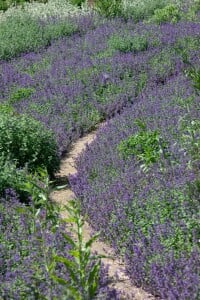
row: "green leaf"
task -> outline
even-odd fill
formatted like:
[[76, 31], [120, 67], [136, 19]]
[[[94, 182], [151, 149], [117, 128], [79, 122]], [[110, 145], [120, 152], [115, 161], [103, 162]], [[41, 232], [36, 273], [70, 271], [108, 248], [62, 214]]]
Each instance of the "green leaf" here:
[[63, 286], [66, 286], [67, 290], [68, 291], [70, 295], [67, 296], [73, 296], [75, 300], [81, 300], [81, 296], [80, 295], [75, 288], [70, 285], [69, 284], [68, 282], [63, 279], [58, 277], [54, 275], [51, 275], [51, 277], [54, 281], [54, 282], [58, 283]]
[[69, 186], [66, 184], [61, 186], [57, 186], [53, 189], [57, 190], [60, 190], [65, 188]]
[[75, 248], [76, 248], [76, 244], [72, 239], [72, 238], [67, 235], [68, 234], [62, 233], [63, 236], [65, 240]]
[[69, 250], [69, 254], [73, 256], [75, 258], [79, 258], [80, 257], [79, 252], [78, 250]]
[[97, 289], [98, 284], [98, 280], [100, 267], [100, 260], [96, 262], [95, 265], [94, 265], [89, 273], [88, 281], [89, 291], [89, 295], [91, 299], [93, 298]]
[[51, 278], [56, 282], [62, 285], [66, 286], [68, 282], [63, 279], [58, 277], [54, 275], [50, 275]]
[[74, 287], [70, 286], [67, 287], [67, 288], [70, 292], [71, 296], [73, 296], [75, 300], [83, 300], [81, 296]]
[[68, 218], [61, 219], [66, 223], [75, 223], [76, 221], [76, 219], [72, 217]]
[[90, 260], [90, 250], [88, 249], [90, 248], [86, 249], [83, 251], [82, 251], [81, 255], [82, 259], [82, 263], [85, 269], [88, 264]]
[[73, 262], [63, 257], [55, 255], [54, 258], [55, 261], [58, 262], [63, 263], [69, 272], [70, 274], [71, 279], [76, 283], [77, 281], [78, 283], [78, 279], [75, 272], [76, 272], [77, 268], [77, 265]]
[[114, 257], [113, 256], [105, 255], [101, 254], [103, 255], [98, 255], [90, 256], [90, 260], [93, 260], [105, 258], [114, 260]]
[[94, 243], [95, 239], [96, 241], [99, 236], [99, 233], [96, 234], [88, 240], [85, 244], [85, 248], [92, 247], [90, 246]]
[[51, 263], [46, 266], [47, 272], [49, 273], [53, 272], [51, 271], [54, 270], [55, 266], [55, 261], [53, 260], [52, 259]]

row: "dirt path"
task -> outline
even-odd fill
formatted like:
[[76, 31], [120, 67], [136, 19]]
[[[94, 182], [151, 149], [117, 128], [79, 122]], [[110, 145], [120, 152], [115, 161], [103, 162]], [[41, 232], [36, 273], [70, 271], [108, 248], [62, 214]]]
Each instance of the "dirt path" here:
[[[96, 241], [93, 245], [92, 250], [100, 254], [114, 257], [114, 259], [101, 259], [107, 265], [109, 265], [109, 271], [108, 271], [110, 279], [110, 286], [115, 288], [120, 291], [127, 294], [120, 299], [128, 300], [126, 299], [141, 300], [151, 300], [155, 299], [153, 296], [148, 294], [141, 289], [133, 286], [133, 285], [129, 280], [125, 273], [125, 268], [123, 264], [119, 259], [115, 258], [113, 250], [109, 246], [104, 243], [100, 241]], [[75, 167], [74, 159], [85, 149], [86, 144], [90, 144], [95, 138], [97, 132], [93, 132], [84, 137], [80, 139], [75, 143], [73, 145], [71, 150], [61, 162], [60, 172], [56, 174], [58, 181], [67, 182], [67, 177], [71, 174], [75, 174], [77, 171]], [[62, 206], [75, 197], [74, 193], [68, 188], [62, 190], [51, 192], [51, 199], [58, 203]], [[83, 235], [85, 240], [89, 239], [91, 231], [91, 228], [88, 223], [85, 223], [83, 230]], [[61, 215], [62, 218], [66, 218], [66, 212], [62, 212]], [[131, 294], [135, 296], [127, 296]]]

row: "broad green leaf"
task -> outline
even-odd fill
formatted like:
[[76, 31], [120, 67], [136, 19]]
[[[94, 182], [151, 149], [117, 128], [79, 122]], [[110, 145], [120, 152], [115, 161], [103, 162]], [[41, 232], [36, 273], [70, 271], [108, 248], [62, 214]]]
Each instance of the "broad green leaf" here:
[[57, 186], [53, 189], [57, 190], [60, 190], [65, 188], [69, 186], [66, 184], [61, 186]]

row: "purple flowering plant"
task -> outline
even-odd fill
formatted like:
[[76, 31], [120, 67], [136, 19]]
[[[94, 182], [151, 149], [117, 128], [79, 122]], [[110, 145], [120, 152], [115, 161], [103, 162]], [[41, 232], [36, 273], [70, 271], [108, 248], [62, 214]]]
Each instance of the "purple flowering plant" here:
[[[0, 203], [0, 235], [1, 239], [0, 254], [0, 261], [1, 265], [0, 276], [0, 296], [6, 299], [39, 299], [76, 299], [91, 299], [104, 295], [107, 300], [112, 294], [118, 300], [117, 291], [108, 287], [107, 276], [107, 270], [101, 263], [101, 257], [91, 253], [90, 248], [97, 235], [94, 236], [85, 243], [83, 242], [82, 231], [83, 220], [78, 209], [78, 205], [75, 201], [68, 205], [68, 209], [71, 217], [77, 225], [77, 231], [71, 232], [66, 231], [65, 222], [59, 221], [58, 212], [55, 206], [48, 198], [48, 178], [44, 181], [45, 173], [40, 170], [40, 183], [37, 182], [39, 177], [30, 179], [29, 183], [24, 185], [24, 189], [33, 195], [28, 206], [20, 202], [15, 192], [11, 189], [7, 189]], [[43, 187], [41, 187], [41, 177], [43, 177]], [[8, 221], [12, 218], [12, 222]]]
[[[56, 223], [57, 213], [49, 201], [46, 191], [48, 183], [42, 175], [28, 173], [23, 180], [17, 180], [24, 171], [17, 168], [24, 167], [28, 163], [38, 166], [47, 161], [51, 162], [49, 173], [58, 167], [58, 160], [74, 141], [84, 134], [95, 128], [100, 121], [107, 120], [106, 125], [99, 130], [95, 140], [77, 160], [78, 173], [70, 178], [70, 183], [81, 204], [81, 213], [88, 216], [90, 222], [94, 229], [101, 232], [101, 236], [113, 246], [117, 254], [125, 259], [127, 273], [135, 285], [142, 286], [155, 295], [165, 299], [198, 299], [199, 294], [199, 183], [199, 96], [190, 79], [186, 77], [183, 71], [194, 66], [199, 67], [199, 40], [200, 24], [191, 21], [157, 25], [140, 23], [135, 24], [130, 20], [113, 19], [105, 20], [91, 15], [77, 20], [79, 30], [74, 32], [70, 37], [52, 41], [53, 37], [58, 38], [57, 29], [51, 36], [51, 23], [47, 39], [51, 41], [47, 48], [34, 53], [28, 52], [8, 62], [0, 60], [0, 102], [4, 110], [0, 123], [7, 118], [2, 130], [0, 143], [4, 142], [0, 161], [7, 169], [0, 173], [0, 179], [11, 178], [6, 183], [6, 190], [0, 201], [0, 235], [1, 239], [0, 252], [0, 295], [6, 299], [37, 299], [41, 297], [49, 299], [61, 299], [66, 295], [73, 298], [70, 293], [76, 288], [79, 294], [91, 291], [95, 296], [106, 283], [106, 273], [104, 269], [99, 269], [99, 261], [90, 264], [89, 244], [82, 257], [68, 234], [68, 238], [63, 238], [64, 228], [60, 223]], [[11, 187], [17, 187], [32, 196], [27, 205], [22, 203]], [[117, 299], [116, 293], [107, 288], [102, 292], [104, 298]], [[89, 285], [83, 288], [83, 273], [91, 274], [88, 270], [92, 270], [93, 278], [91, 288], [88, 276], [85, 281]], [[87, 257], [82, 275], [78, 274], [77, 261]], [[14, 145], [24, 145], [19, 152], [21, 157], [8, 157], [5, 153], [18, 153]], [[49, 152], [53, 144], [53, 153], [41, 151], [41, 157], [37, 161], [38, 147], [44, 145]], [[196, 87], [198, 83], [198, 71], [190, 74]], [[27, 143], [26, 129], [30, 129], [32, 143]], [[39, 135], [31, 131], [31, 124], [37, 124]], [[45, 143], [37, 143], [47, 129]], [[138, 128], [137, 120], [141, 120], [146, 128]], [[37, 149], [36, 153], [27, 154], [32, 149]], [[79, 277], [74, 286], [74, 275]], [[99, 291], [96, 285], [97, 276], [99, 281]], [[140, 168], [145, 163], [148, 168]], [[23, 127], [19, 129], [21, 119]], [[129, 155], [121, 155], [120, 151]], [[56, 159], [52, 161], [52, 154]]]
[[[199, 217], [199, 180], [199, 156], [196, 146], [199, 139], [198, 127], [199, 111], [199, 97], [188, 80], [181, 74], [171, 78], [162, 86], [146, 87], [136, 104], [112, 120], [100, 130], [95, 140], [79, 158], [77, 162], [78, 174], [71, 177], [71, 184], [76, 194], [81, 200], [82, 211], [89, 216], [90, 222], [94, 229], [101, 232], [102, 236], [112, 244], [117, 253], [124, 256], [127, 266], [127, 272], [136, 285], [141, 285], [154, 294], [166, 299], [197, 299], [199, 294], [199, 229], [198, 221]], [[150, 154], [157, 148], [143, 140], [142, 146], [135, 137], [142, 135], [135, 123], [136, 119], [145, 120], [146, 127], [149, 133], [155, 133], [158, 129], [167, 147], [169, 154], [166, 158], [161, 152], [159, 158], [153, 161], [145, 173], [138, 163], [137, 154], [144, 153], [145, 142], [149, 147]], [[120, 155], [119, 150], [128, 154], [124, 157]], [[181, 126], [183, 118], [187, 124]]]

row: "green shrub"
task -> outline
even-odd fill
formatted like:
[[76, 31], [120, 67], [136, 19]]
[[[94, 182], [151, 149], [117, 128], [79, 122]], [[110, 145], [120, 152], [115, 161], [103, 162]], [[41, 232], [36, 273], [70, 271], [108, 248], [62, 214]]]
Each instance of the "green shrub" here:
[[121, 37], [117, 35], [114, 35], [109, 39], [108, 44], [110, 48], [121, 51], [122, 52], [137, 52], [146, 50], [148, 45], [147, 38], [148, 37], [138, 35], [132, 36]]
[[28, 16], [24, 16], [20, 17], [18, 16], [14, 17], [10, 17], [5, 21], [1, 23], [0, 30], [0, 59], [8, 59], [20, 53], [31, 50], [36, 50], [39, 45], [43, 44], [43, 39], [41, 30], [39, 25], [37, 21], [33, 20]]
[[68, 36], [72, 34], [76, 31], [78, 27], [73, 24], [71, 24], [65, 20], [61, 20], [59, 21], [51, 24], [51, 23], [46, 25], [44, 29], [44, 40], [50, 41], [54, 39], [57, 39], [62, 36]]
[[148, 63], [151, 69], [151, 74], [157, 77], [157, 80], [161, 81], [159, 82], [164, 82], [168, 76], [169, 76], [173, 73], [174, 69], [174, 50], [169, 48], [166, 48], [161, 50], [155, 54], [150, 58]]
[[[185, 251], [190, 254], [193, 244], [192, 235], [198, 232], [198, 220], [194, 215], [192, 219], [190, 214], [185, 207], [185, 203], [187, 203], [192, 212], [193, 211], [192, 204], [189, 198], [186, 194], [184, 189], [181, 190], [177, 188], [178, 189], [174, 189], [166, 191], [157, 191], [149, 190], [148, 197], [145, 198], [142, 204], [137, 201], [137, 197], [131, 204], [131, 208], [127, 208], [130, 222], [134, 222], [135, 228], [139, 228], [142, 233], [147, 238], [153, 227], [154, 226], [160, 224], [169, 224], [171, 233], [164, 238], [161, 234], [158, 238], [160, 242], [164, 247], [166, 251], [174, 251], [174, 256], [179, 257], [181, 252]], [[185, 224], [187, 224], [187, 228], [177, 226], [177, 220], [174, 218], [175, 214], [180, 216], [180, 220], [184, 220]], [[152, 253], [152, 262], [155, 258], [154, 253]], [[137, 229], [135, 231], [136, 236], [138, 234]]]
[[3, 10], [4, 11], [8, 9], [8, 6], [7, 1], [3, 0], [0, 0], [0, 10]]
[[151, 131], [147, 130], [145, 124], [139, 120], [136, 123], [140, 129], [138, 133], [135, 134], [130, 136], [125, 140], [121, 141], [118, 146], [118, 150], [121, 155], [126, 159], [130, 156], [135, 156], [138, 161], [141, 162], [141, 167], [144, 171], [148, 170], [148, 167], [152, 164], [159, 161], [161, 155], [162, 153], [166, 159], [168, 155], [166, 149], [167, 149], [167, 145], [166, 143], [161, 137], [157, 130]]
[[38, 168], [38, 166], [46, 168], [49, 173], [53, 174], [54, 171], [58, 170], [59, 164], [59, 159], [57, 153], [57, 148], [55, 140], [51, 131], [45, 129], [41, 123], [26, 115], [17, 115], [13, 113], [5, 113], [0, 112], [0, 150], [1, 156], [5, 158], [5, 161], [15, 161], [18, 168], [22, 168], [27, 166], [30, 171], [34, 170]]
[[70, 2], [73, 6], [74, 5], [81, 7], [84, 2], [85, 4], [85, 0], [70, 0]]
[[166, 6], [165, 7], [160, 9], [156, 9], [154, 12], [154, 14], [150, 20], [158, 24], [164, 23], [168, 22], [175, 23], [180, 19], [180, 15], [178, 7], [172, 4], [170, 4]]
[[125, 19], [129, 19], [130, 18], [135, 22], [150, 18], [153, 14], [156, 9], [160, 9], [164, 7], [166, 4], [166, 0], [150, 0], [152, 1], [146, 0], [141, 1], [135, 0], [136, 1], [125, 0], [126, 4], [124, 6], [123, 12], [123, 16]]
[[191, 51], [198, 51], [200, 42], [200, 38], [198, 36], [196, 37], [192, 37], [188, 36], [183, 38], [177, 39], [177, 41], [175, 43], [174, 48], [177, 54], [180, 56], [184, 63], [189, 63], [189, 56]]
[[34, 89], [32, 88], [20, 88], [18, 89], [11, 94], [9, 98], [9, 102], [12, 104], [17, 102], [23, 99], [25, 99], [29, 97], [34, 91]]
[[182, 147], [182, 151], [189, 156], [188, 167], [193, 170], [196, 175], [197, 179], [199, 177], [200, 173], [199, 168], [200, 148], [200, 122], [198, 119], [194, 120], [196, 119], [191, 120], [188, 116], [183, 117], [185, 118], [180, 119], [179, 124], [179, 128], [181, 132], [180, 139]]
[[197, 92], [198, 94], [200, 91], [200, 69], [193, 67], [192, 68], [186, 71], [186, 75], [191, 79], [192, 79], [193, 85]]
[[[22, 5], [26, 2], [30, 2], [30, 0], [0, 0], [0, 10], [4, 10], [3, 11], [7, 10], [10, 6], [17, 5]], [[45, 3], [49, 0], [38, 0], [38, 3], [39, 2]], [[37, 0], [34, 0], [36, 1], [37, 1]]]
[[63, 21], [63, 19], [59, 19], [55, 22], [51, 21], [46, 21], [46, 23], [41, 26], [40, 22], [36, 19], [31, 18], [28, 14], [24, 13], [25, 14], [10, 16], [5, 20], [1, 22], [0, 31], [0, 59], [7, 59], [7, 60], [24, 52], [33, 51], [37, 51], [41, 46], [46, 46], [50, 43], [52, 39], [56, 39], [62, 36], [69, 35], [77, 31], [77, 26], [72, 24], [68, 21]]
[[111, 17], [120, 16], [122, 13], [122, 0], [94, 0], [94, 9], [99, 13], [107, 17]]
[[0, 196], [4, 191], [5, 189], [10, 188], [17, 190], [17, 186], [18, 186], [24, 181], [25, 175], [25, 171], [21, 169], [17, 169], [16, 167], [16, 163], [14, 162], [12, 162], [7, 159], [2, 155], [0, 157]]
[[0, 116], [3, 114], [10, 114], [14, 113], [14, 111], [13, 107], [9, 104], [0, 104]]

